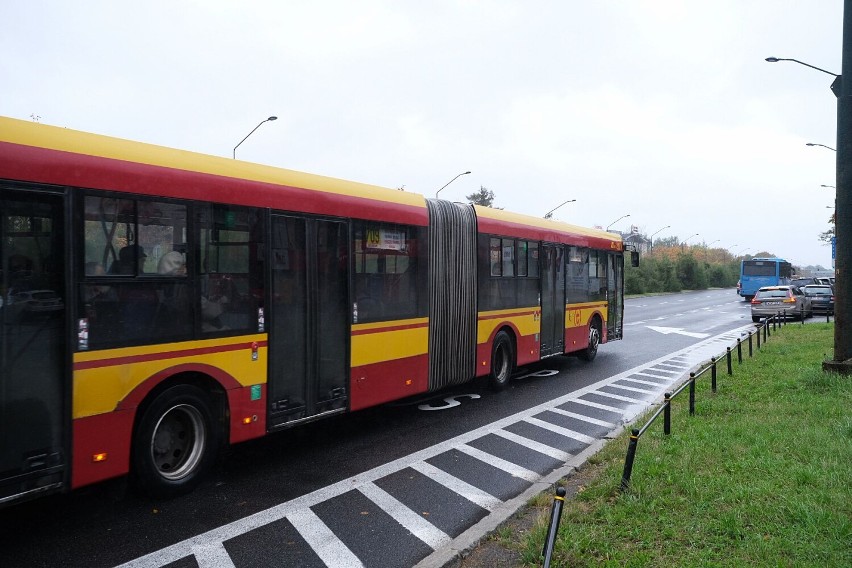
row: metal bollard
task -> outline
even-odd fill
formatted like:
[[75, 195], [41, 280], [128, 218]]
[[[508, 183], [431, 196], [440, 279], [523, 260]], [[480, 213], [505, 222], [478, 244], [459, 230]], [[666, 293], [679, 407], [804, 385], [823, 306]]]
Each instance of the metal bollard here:
[[732, 369], [732, 354], [731, 349], [730, 347], [726, 347], [727, 363], [727, 372], [729, 376], [733, 374]]
[[768, 327], [769, 329], [769, 321], [767, 320], [764, 326], [763, 331], [763, 336], [764, 344], [767, 340], [769, 335]]
[[689, 396], [689, 413], [691, 416], [695, 414], [695, 373], [691, 371], [690, 375]]
[[[748, 339], [749, 347], [749, 358], [753, 357], [753, 343], [752, 338], [753, 334], [750, 330]], [[759, 338], [759, 334], [758, 332], [758, 336]]]
[[711, 357], [711, 391], [716, 394], [717, 386], [717, 368], [716, 363], [717, 361], [715, 357]]
[[801, 325], [805, 325], [805, 314], [804, 305], [802, 305], [801, 311], [801, 315], [800, 322], [801, 320]]
[[826, 309], [826, 323], [830, 323], [830, 320], [829, 313]]
[[564, 503], [566, 491], [564, 487], [557, 487], [552, 507], [550, 520], [547, 535], [542, 554], [544, 558], [544, 562], [543, 566], [546, 568], [550, 566], [551, 561], [554, 548], [562, 511]]
[[664, 395], [664, 434], [669, 435], [671, 431], [671, 393], [667, 391]]
[[738, 337], [737, 342], [738, 363], [738, 364], [742, 364], [743, 361], [742, 346], [740, 338], [739, 339]]
[[625, 491], [629, 490], [630, 481], [639, 435], [639, 429], [632, 429], [621, 482], [621, 491]]

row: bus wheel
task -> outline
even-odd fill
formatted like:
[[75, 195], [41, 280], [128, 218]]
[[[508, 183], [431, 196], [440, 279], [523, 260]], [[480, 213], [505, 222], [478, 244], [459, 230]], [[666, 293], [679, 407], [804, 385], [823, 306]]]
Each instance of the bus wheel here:
[[133, 472], [139, 485], [151, 497], [168, 498], [189, 492], [196, 487], [215, 461], [219, 446], [220, 436], [208, 397], [201, 389], [190, 385], [179, 385], [170, 388], [159, 394], [146, 409], [136, 429], [132, 454]]
[[514, 365], [514, 353], [512, 341], [508, 333], [501, 331], [496, 336], [492, 347], [491, 366], [491, 371], [489, 377], [489, 385], [492, 390], [499, 391], [505, 389], [509, 383]]
[[598, 318], [594, 318], [591, 322], [589, 328], [589, 337], [588, 346], [579, 353], [580, 358], [586, 361], [591, 361], [595, 359], [601, 339], [601, 323]]

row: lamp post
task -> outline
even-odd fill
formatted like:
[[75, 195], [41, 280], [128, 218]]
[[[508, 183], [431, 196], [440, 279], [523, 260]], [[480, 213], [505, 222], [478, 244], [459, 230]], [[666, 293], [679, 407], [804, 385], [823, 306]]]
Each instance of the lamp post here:
[[[830, 87], [837, 98], [836, 151], [836, 193], [835, 228], [836, 250], [835, 267], [837, 275], [835, 290], [835, 319], [833, 360], [823, 362], [823, 368], [847, 374], [852, 374], [852, 279], [849, 271], [852, 266], [852, 216], [847, 213], [852, 207], [852, 170], [849, 166], [852, 161], [852, 80], [843, 81], [842, 76], [852, 77], [852, 2], [844, 0], [841, 76], [795, 59], [790, 60], [835, 77]], [[777, 58], [766, 58], [770, 62], [784, 60]]]
[[685, 246], [688, 240], [689, 240], [694, 237], [699, 236], [699, 234], [697, 233], [687, 237], [681, 244], [681, 248], [683, 253], [685, 250]]
[[821, 187], [827, 188], [831, 188], [836, 189], [836, 187], [832, 185], [829, 185], [821, 184]]
[[235, 160], [235, 153], [237, 148], [253, 133], [260, 127], [263, 123], [277, 120], [277, 116], [271, 116], [266, 119], [262, 121], [250, 132], [233, 148], [233, 152], [232, 156]]
[[627, 214], [620, 217], [608, 225], [605, 230], [609, 231], [609, 228], [617, 222], [625, 218], [630, 217], [630, 214]]
[[820, 68], [804, 62], [800, 61], [796, 59], [788, 58], [784, 58], [768, 57], [764, 60], [773, 63], [781, 61], [791, 61], [822, 72], [835, 77], [839, 77], [839, 75]]
[[467, 171], [461, 173], [457, 175], [448, 182], [443, 186], [436, 192], [436, 197], [437, 199], [439, 193], [459, 177], [463, 175], [466, 175], [471, 173], [471, 171]]
[[550, 219], [555, 211], [564, 205], [576, 201], [576, 199], [573, 199], [565, 201], [545, 214], [544, 217], [546, 219]]
[[725, 247], [727, 252], [730, 254], [731, 254], [733, 260], [734, 257], [732, 253], [730, 253], [730, 250], [734, 247], [739, 245], [736, 243], [726, 247]]
[[835, 152], [837, 151], [836, 149], [826, 145], [817, 143], [812, 143], [808, 142], [810, 143], [806, 143], [806, 146], [814, 147], [817, 146], [825, 148]]
[[649, 238], [651, 249], [653, 249], [653, 237], [660, 232], [665, 229], [670, 228], [670, 226], [666, 226], [653, 233]]

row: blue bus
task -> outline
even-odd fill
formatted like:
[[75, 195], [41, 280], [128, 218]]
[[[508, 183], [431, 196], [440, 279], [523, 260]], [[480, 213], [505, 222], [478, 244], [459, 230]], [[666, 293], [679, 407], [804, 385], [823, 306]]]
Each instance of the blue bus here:
[[792, 274], [792, 265], [784, 259], [758, 257], [741, 261], [740, 279], [738, 285], [738, 294], [747, 300], [751, 300], [759, 288], [766, 286], [784, 285], [789, 284]]

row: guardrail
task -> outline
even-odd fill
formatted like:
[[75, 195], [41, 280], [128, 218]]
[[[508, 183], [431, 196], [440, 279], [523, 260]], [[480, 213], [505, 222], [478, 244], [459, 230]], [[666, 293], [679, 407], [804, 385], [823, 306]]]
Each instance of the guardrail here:
[[[639, 439], [662, 413], [664, 434], [668, 436], [671, 432], [671, 412], [672, 400], [684, 390], [688, 390], [689, 396], [689, 416], [695, 415], [695, 396], [697, 379], [710, 370], [712, 394], [717, 392], [717, 366], [722, 357], [726, 359], [727, 375], [733, 375], [732, 354], [732, 347], [726, 347], [726, 353], [717, 357], [711, 357], [710, 363], [705, 366], [698, 371], [689, 373], [689, 379], [673, 392], [665, 392], [662, 406], [653, 414], [641, 428], [631, 430], [620, 487], [621, 492], [629, 489], [634, 461]], [[782, 326], [787, 324], [788, 314], [786, 310], [782, 311], [762, 321], [755, 331], [748, 331], [748, 357], [754, 356], [753, 338], [756, 337], [757, 349], [761, 349], [761, 334], [764, 343]], [[735, 347], [739, 365], [743, 363], [743, 339], [738, 338]], [[806, 319], [803, 308], [799, 318], [803, 326]], [[829, 321], [829, 314], [826, 314], [826, 320]]]
[[[682, 392], [688, 389], [689, 395], [689, 415], [695, 415], [695, 404], [696, 382], [705, 372], [710, 371], [712, 392], [717, 393], [717, 366], [723, 355], [725, 357], [726, 369], [729, 376], [733, 375], [733, 351], [731, 347], [726, 347], [725, 354], [718, 357], [711, 357], [710, 363], [698, 371], [689, 373], [689, 379], [673, 392], [665, 392], [662, 406], [651, 416], [641, 428], [631, 430], [620, 487], [621, 492], [628, 490], [639, 439], [662, 413], [665, 435], [671, 434], [671, 407], [673, 399]], [[787, 325], [788, 315], [787, 310], [782, 311], [766, 319], [752, 331], [748, 331], [748, 357], [754, 357], [754, 341], [756, 337], [757, 351], [782, 326]], [[543, 568], [549, 568], [564, 502], [565, 489], [558, 486], [552, 507], [549, 524], [542, 553], [544, 561]], [[743, 338], [738, 338], [735, 347], [738, 364], [743, 364]], [[799, 318], [803, 326], [806, 320], [803, 307]], [[830, 313], [826, 311], [826, 323], [830, 323]]]

